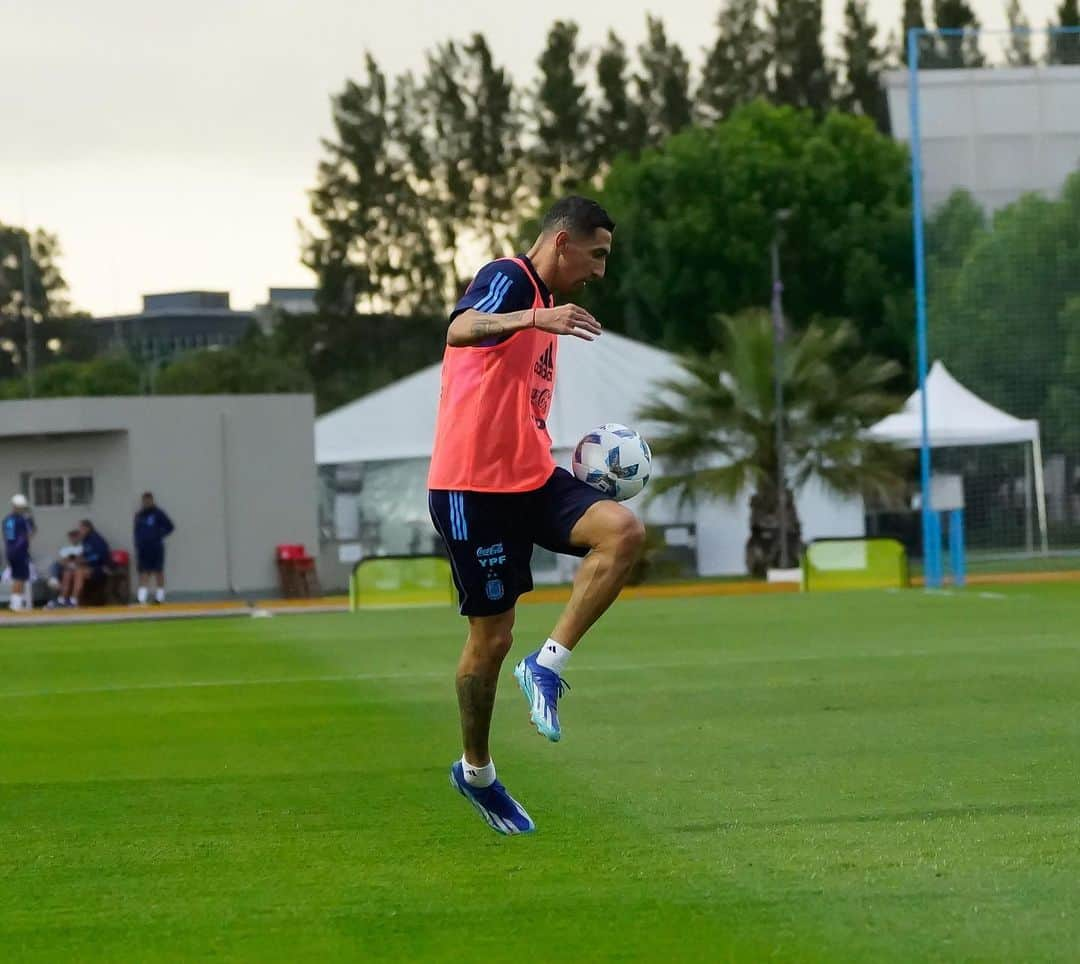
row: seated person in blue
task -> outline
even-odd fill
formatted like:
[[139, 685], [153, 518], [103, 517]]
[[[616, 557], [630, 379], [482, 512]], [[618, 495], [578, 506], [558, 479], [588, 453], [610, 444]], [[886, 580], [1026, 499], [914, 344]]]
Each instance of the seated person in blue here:
[[111, 550], [106, 540], [94, 527], [89, 519], [80, 520], [78, 529], [82, 539], [82, 553], [74, 583], [74, 598], [79, 601], [85, 586], [97, 586], [104, 582], [111, 568]]

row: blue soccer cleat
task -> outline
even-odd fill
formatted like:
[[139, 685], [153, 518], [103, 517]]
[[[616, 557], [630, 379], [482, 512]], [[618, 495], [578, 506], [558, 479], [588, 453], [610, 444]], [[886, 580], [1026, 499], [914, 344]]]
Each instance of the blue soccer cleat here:
[[530, 706], [530, 717], [538, 732], [552, 742], [560, 741], [561, 731], [557, 709], [558, 700], [570, 686], [557, 673], [538, 664], [537, 659], [538, 652], [529, 655], [517, 664], [514, 670], [515, 677]]
[[472, 786], [465, 779], [462, 763], [459, 759], [450, 768], [450, 784], [471, 803], [491, 828], [500, 834], [509, 835], [528, 833], [535, 830], [535, 824], [526, 812], [509, 794], [501, 783], [496, 779], [490, 786], [482, 788]]

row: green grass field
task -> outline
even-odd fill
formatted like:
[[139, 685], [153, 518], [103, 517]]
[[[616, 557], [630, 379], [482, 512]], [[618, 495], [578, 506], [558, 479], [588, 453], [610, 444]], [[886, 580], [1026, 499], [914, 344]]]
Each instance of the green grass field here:
[[[978, 594], [877, 593], [623, 602], [615, 607], [574, 657], [558, 746], [535, 736], [508, 669], [495, 721], [499, 774], [539, 824], [532, 837], [498, 838], [447, 784], [447, 767], [459, 751], [452, 680], [462, 626], [452, 612], [432, 611], [0, 630], [0, 956], [1, 960], [504, 961], [1072, 961], [1080, 954], [1080, 586], [1053, 585]], [[547, 633], [555, 607], [522, 607], [516, 654]]]

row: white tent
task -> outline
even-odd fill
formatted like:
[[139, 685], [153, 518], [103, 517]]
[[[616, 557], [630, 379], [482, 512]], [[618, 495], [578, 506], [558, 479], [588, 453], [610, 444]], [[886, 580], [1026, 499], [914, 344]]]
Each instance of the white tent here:
[[[573, 448], [589, 428], [611, 421], [632, 422], [646, 437], [650, 427], [638, 424], [633, 414], [653, 381], [679, 377], [683, 373], [674, 355], [613, 333], [606, 333], [592, 343], [575, 338], [560, 339], [558, 357], [558, 382], [547, 424], [555, 451]], [[316, 422], [316, 457], [319, 465], [430, 456], [434, 436], [436, 408], [440, 385], [440, 364], [436, 364], [323, 416]]]
[[[440, 365], [436, 364], [316, 419], [316, 462], [321, 466], [384, 465], [381, 479], [370, 474], [365, 482], [366, 498], [407, 501], [413, 508], [403, 515], [398, 530], [408, 523], [422, 528], [426, 515], [426, 461], [431, 453], [440, 383]], [[657, 382], [685, 374], [674, 355], [608, 331], [592, 343], [566, 336], [559, 341], [558, 382], [548, 420], [556, 462], [569, 468], [569, 454], [584, 433], [599, 424], [615, 421], [633, 425], [647, 438], [656, 434], [653, 427], [638, 420], [635, 413]], [[745, 573], [743, 550], [749, 526], [748, 499], [679, 508], [673, 498], [666, 497], [647, 504], [640, 499], [628, 504], [654, 523], [692, 523], [696, 526], [699, 569], [704, 575]], [[806, 540], [831, 536], [862, 536], [865, 531], [862, 500], [836, 496], [813, 480], [795, 495]], [[355, 514], [350, 502], [342, 512]]]
[[[1045, 492], [1039, 425], [1038, 421], [1020, 419], [998, 409], [966, 388], [951, 375], [939, 359], [933, 363], [926, 379], [928, 412], [928, 437], [930, 446], [936, 448], [967, 446], [982, 446], [1014, 443], [1030, 444], [1038, 519], [1043, 551], [1047, 550], [1047, 526]], [[922, 392], [918, 390], [908, 398], [900, 412], [887, 417], [867, 431], [872, 437], [908, 448], [920, 448], [922, 443]]]

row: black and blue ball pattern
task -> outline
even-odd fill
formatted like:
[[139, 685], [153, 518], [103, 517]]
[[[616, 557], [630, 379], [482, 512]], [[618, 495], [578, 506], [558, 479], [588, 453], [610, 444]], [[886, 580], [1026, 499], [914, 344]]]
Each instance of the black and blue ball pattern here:
[[573, 470], [576, 477], [618, 501], [623, 501], [637, 495], [647, 483], [651, 472], [651, 453], [647, 443], [636, 431], [618, 423], [608, 423], [584, 435], [573, 452]]

